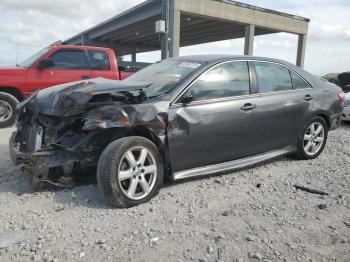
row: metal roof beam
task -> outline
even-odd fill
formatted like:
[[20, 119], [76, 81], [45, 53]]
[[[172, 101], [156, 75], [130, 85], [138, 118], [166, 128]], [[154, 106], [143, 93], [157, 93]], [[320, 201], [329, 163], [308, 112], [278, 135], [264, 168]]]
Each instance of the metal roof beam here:
[[107, 33], [117, 30], [144, 20], [157, 15], [161, 14], [161, 10], [160, 6], [152, 6], [151, 8], [135, 10], [135, 12], [133, 15], [122, 17], [124, 18], [119, 21], [117, 20], [105, 25], [101, 28], [95, 32], [92, 32], [88, 34], [90, 39], [93, 39], [101, 36]]
[[193, 14], [205, 17], [208, 17], [246, 24], [251, 24], [260, 27], [297, 34], [306, 34], [308, 30], [308, 24], [309, 20], [294, 16], [277, 12], [273, 12], [270, 10], [259, 8], [254, 9], [249, 6], [234, 4], [236, 2], [227, 3], [231, 1], [219, 1], [197, 0], [175, 0], [175, 8], [180, 11], [186, 14]]
[[154, 32], [154, 24], [158, 17], [154, 17], [146, 20], [132, 25], [119, 30], [114, 31], [104, 35], [99, 38], [100, 41], [105, 41], [116, 40], [127, 37], [129, 35], [135, 34], [136, 32], [146, 30], [144, 29], [150, 30], [150, 28], [152, 28]]
[[[190, 41], [198, 41], [203, 38], [206, 39], [216, 36], [214, 41], [212, 38], [210, 42], [216, 41], [220, 41], [230, 39], [234, 39], [244, 37], [245, 33], [245, 27], [234, 28], [236, 27], [218, 29], [214, 27], [207, 27], [209, 29], [198, 32], [198, 30], [192, 30], [198, 33], [192, 33], [189, 31], [185, 34], [181, 30], [181, 35], [180, 42], [181, 46], [185, 46], [183, 43]], [[149, 37], [140, 39], [136, 39], [139, 41], [127, 41], [134, 46], [143, 45], [155, 45], [159, 38]], [[262, 35], [274, 33], [278, 33], [277, 31], [273, 31], [260, 28], [257, 28], [255, 35]], [[124, 40], [122, 43], [127, 44]], [[227, 36], [232, 36], [228, 38]]]
[[161, 0], [149, 0], [138, 5], [133, 8], [114, 17], [92, 28], [65, 41], [64, 40], [64, 44], [78, 44], [81, 38], [81, 35], [87, 35], [89, 39], [94, 39], [111, 32], [139, 22], [141, 22], [149, 18], [154, 16], [161, 15], [162, 11], [161, 4]]
[[122, 50], [127, 50], [131, 52], [136, 49], [146, 49], [151, 48], [149, 49], [158, 48], [158, 46], [146, 45], [136, 45], [138, 46], [128, 43], [110, 42], [89, 41], [88, 44], [88, 45], [93, 46], [106, 47], [111, 48], [115, 48], [117, 47], [121, 49]]
[[125, 34], [123, 38], [123, 35], [113, 38], [112, 38], [108, 41], [121, 41], [123, 42], [124, 40], [129, 42], [130, 41], [137, 39], [141, 39], [147, 37], [145, 38], [152, 36], [150, 37], [154, 37], [158, 38], [158, 34], [156, 34], [154, 29], [153, 27], [147, 30], [140, 31], [138, 34], [134, 32], [133, 34], [126, 35]]
[[[243, 38], [245, 35], [245, 31], [239, 31], [234, 34], [230, 33], [232, 32], [227, 32], [223, 34], [222, 33], [218, 34], [216, 34], [208, 35], [198, 40], [199, 39], [194, 38], [190, 39], [186, 39], [180, 42], [182, 47], [194, 45], [199, 44], [222, 41]], [[256, 36], [261, 35], [271, 34], [274, 32], [266, 31], [256, 31], [255, 34]]]

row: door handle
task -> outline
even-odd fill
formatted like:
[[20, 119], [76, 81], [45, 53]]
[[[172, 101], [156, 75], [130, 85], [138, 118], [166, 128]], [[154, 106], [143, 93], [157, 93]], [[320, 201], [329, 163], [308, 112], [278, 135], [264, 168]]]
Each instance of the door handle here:
[[302, 99], [305, 101], [310, 101], [314, 98], [312, 96], [308, 95], [307, 95]]
[[87, 75], [82, 75], [81, 78], [84, 79], [88, 79], [91, 78]]
[[250, 111], [256, 108], [256, 105], [249, 103], [245, 104], [240, 108], [240, 109], [244, 111]]

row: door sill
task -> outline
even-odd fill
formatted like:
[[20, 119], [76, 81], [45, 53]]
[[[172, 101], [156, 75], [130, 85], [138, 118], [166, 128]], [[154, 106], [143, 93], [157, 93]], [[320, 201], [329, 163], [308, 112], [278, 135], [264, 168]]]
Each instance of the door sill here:
[[247, 167], [269, 160], [285, 155], [292, 153], [296, 150], [294, 146], [289, 146], [279, 150], [270, 151], [270, 152], [257, 155], [250, 157], [244, 158], [223, 163], [196, 168], [175, 172], [172, 175], [172, 180], [176, 181], [193, 178], [201, 177], [220, 172], [231, 171]]

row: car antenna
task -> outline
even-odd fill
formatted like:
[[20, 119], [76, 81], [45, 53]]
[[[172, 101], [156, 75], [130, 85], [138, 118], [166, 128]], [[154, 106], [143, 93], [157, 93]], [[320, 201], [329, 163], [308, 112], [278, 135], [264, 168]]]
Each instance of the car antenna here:
[[16, 66], [19, 66], [19, 44], [17, 39], [16, 44]]

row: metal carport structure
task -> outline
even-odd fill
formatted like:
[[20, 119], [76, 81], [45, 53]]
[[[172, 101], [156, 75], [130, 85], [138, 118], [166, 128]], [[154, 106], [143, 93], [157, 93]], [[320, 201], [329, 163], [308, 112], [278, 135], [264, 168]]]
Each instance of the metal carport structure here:
[[[119, 56], [132, 55], [132, 62], [136, 63], [136, 54], [139, 53], [158, 50], [162, 50], [162, 59], [179, 55], [179, 48], [186, 46], [245, 37], [244, 54], [253, 55], [254, 36], [284, 32], [299, 35], [296, 64], [303, 68], [308, 29], [309, 19], [289, 14], [228, 0], [148, 0], [63, 42], [63, 44], [100, 46], [113, 48]], [[166, 33], [155, 33], [155, 22], [160, 20], [166, 21]]]

